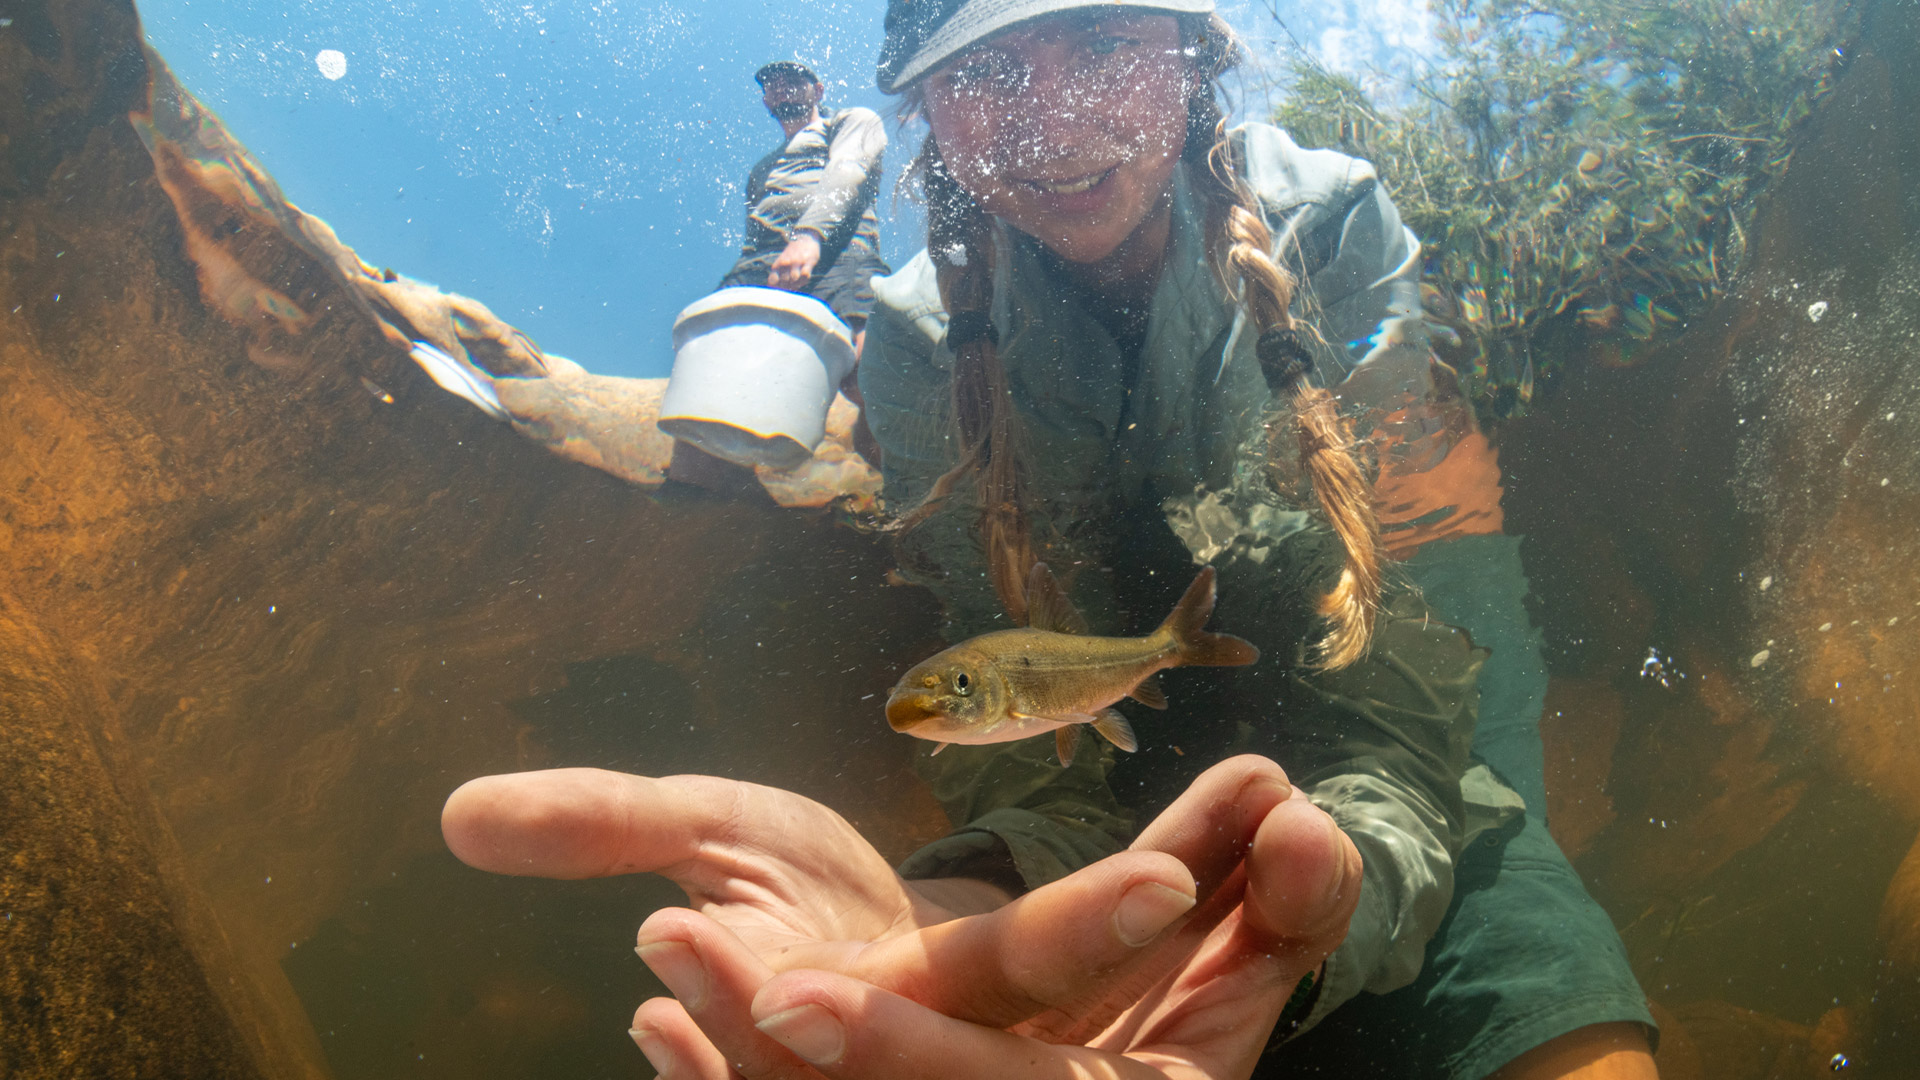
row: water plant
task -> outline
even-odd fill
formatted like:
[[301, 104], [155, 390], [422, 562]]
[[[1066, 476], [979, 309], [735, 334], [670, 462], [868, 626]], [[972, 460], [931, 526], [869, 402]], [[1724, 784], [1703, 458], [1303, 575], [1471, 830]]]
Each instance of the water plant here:
[[1439, 51], [1427, 69], [1403, 82], [1365, 87], [1300, 53], [1293, 63], [1292, 84], [1274, 119], [1304, 145], [1335, 147], [1374, 161], [1409, 224], [1427, 243], [1426, 305], [1436, 326], [1437, 350], [1458, 371], [1484, 419], [1521, 415], [1533, 397], [1536, 381], [1582, 350], [1604, 363], [1631, 363], [1649, 344], [1685, 325], [1734, 282], [1748, 256], [1757, 197], [1791, 160], [1796, 129], [1845, 57], [1856, 20], [1846, 0], [1433, 0]]

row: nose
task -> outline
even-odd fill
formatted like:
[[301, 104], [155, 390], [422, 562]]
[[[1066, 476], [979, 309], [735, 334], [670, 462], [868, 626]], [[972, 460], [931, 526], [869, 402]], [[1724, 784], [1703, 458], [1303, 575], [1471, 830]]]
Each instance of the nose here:
[[896, 692], [889, 697], [886, 709], [887, 718], [890, 726], [895, 732], [904, 732], [939, 714], [932, 697], [923, 693], [913, 692]]
[[1044, 64], [1027, 72], [1022, 83], [1019, 106], [1008, 110], [1003, 134], [1012, 147], [1016, 169], [1042, 168], [1056, 161], [1074, 159], [1090, 145], [1103, 145], [1107, 140], [1104, 115], [1113, 106], [1107, 95], [1085, 78]]

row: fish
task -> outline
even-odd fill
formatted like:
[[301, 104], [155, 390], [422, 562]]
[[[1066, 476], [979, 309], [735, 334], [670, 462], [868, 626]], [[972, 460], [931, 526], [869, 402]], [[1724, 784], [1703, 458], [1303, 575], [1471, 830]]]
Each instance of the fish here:
[[1215, 569], [1203, 567], [1163, 623], [1144, 638], [1089, 636], [1087, 622], [1072, 605], [1044, 562], [1034, 564], [1027, 582], [1027, 626], [986, 633], [946, 649], [908, 669], [889, 693], [885, 712], [892, 730], [936, 742], [935, 755], [949, 744], [982, 745], [1023, 739], [1053, 731], [1061, 767], [1071, 765], [1083, 725], [1088, 726], [1124, 752], [1136, 751], [1138, 742], [1128, 720], [1112, 706], [1124, 697], [1163, 711], [1168, 704], [1154, 677], [1162, 670], [1184, 666], [1242, 666], [1256, 663], [1260, 650], [1240, 637], [1203, 631], [1216, 601]]

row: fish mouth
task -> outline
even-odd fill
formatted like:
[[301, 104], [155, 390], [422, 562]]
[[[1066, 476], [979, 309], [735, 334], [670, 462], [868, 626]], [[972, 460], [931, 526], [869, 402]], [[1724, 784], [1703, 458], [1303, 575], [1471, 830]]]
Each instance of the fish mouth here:
[[914, 727], [941, 714], [933, 697], [923, 693], [895, 693], [888, 700], [886, 714], [890, 727], [897, 732], [908, 732]]

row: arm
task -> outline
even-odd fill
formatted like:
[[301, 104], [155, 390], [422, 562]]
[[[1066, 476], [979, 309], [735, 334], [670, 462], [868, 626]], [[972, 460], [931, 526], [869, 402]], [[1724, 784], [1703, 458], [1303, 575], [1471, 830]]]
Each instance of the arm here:
[[[1316, 802], [1331, 813], [1361, 849], [1367, 870], [1362, 898], [1345, 943], [1331, 959], [1318, 1001], [1302, 1028], [1310, 1027], [1361, 990], [1382, 994], [1413, 982], [1453, 895], [1453, 865], [1463, 842], [1466, 812], [1460, 790], [1479, 705], [1477, 679], [1487, 654], [1411, 589], [1384, 598], [1371, 655], [1345, 672], [1301, 674], [1286, 699], [1293, 742], [1307, 751], [1285, 759]], [[1273, 207], [1312, 197], [1273, 221], [1286, 260], [1302, 280], [1302, 308], [1328, 344], [1319, 372], [1359, 431], [1388, 453], [1383, 423], [1391, 414], [1431, 399], [1433, 388], [1418, 300], [1420, 247], [1366, 163], [1323, 151], [1303, 152], [1273, 128], [1247, 133], [1255, 184]]]
[[805, 288], [827, 251], [837, 256], [852, 239], [877, 192], [886, 138], [880, 119], [868, 109], [850, 109], [835, 118], [827, 163], [812, 189], [800, 220], [789, 231], [787, 245], [769, 270], [768, 283], [771, 287], [794, 290]]
[[792, 230], [792, 235], [813, 234], [824, 251], [836, 252], [845, 246], [877, 194], [887, 140], [883, 122], [876, 113], [864, 108], [848, 108], [835, 117], [835, 129], [825, 167], [813, 189], [809, 203]]

